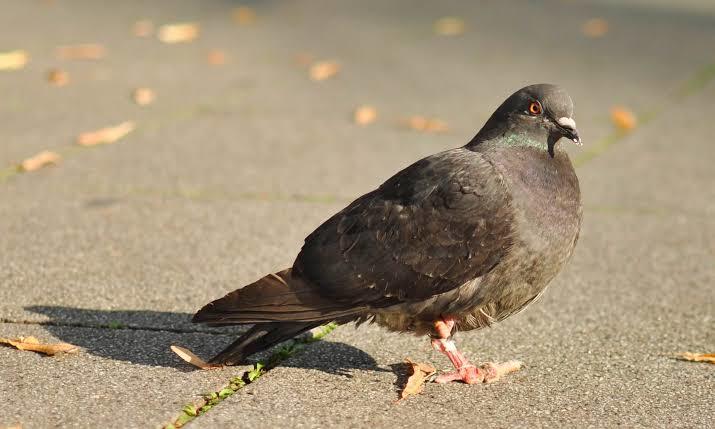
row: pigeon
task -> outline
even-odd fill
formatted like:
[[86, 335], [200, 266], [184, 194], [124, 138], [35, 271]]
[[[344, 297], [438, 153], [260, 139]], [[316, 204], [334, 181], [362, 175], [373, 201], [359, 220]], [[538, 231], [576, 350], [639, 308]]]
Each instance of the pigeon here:
[[513, 369], [514, 362], [474, 365], [457, 348], [453, 336], [458, 332], [481, 329], [515, 314], [537, 300], [572, 255], [579, 236], [582, 217], [579, 184], [572, 163], [559, 141], [564, 138], [581, 145], [573, 114], [573, 102], [565, 90], [551, 83], [526, 86], [508, 97], [467, 145], [428, 156], [401, 170], [376, 189], [360, 197], [319, 226], [306, 240], [292, 267], [268, 275], [201, 308], [191, 321], [216, 326], [251, 324], [255, 325], [212, 359], [211, 364], [230, 365], [241, 363], [249, 356], [326, 323], [371, 322], [392, 331], [430, 337], [432, 346], [449, 358], [455, 370], [437, 376], [436, 382], [462, 381], [468, 384], [491, 382]]

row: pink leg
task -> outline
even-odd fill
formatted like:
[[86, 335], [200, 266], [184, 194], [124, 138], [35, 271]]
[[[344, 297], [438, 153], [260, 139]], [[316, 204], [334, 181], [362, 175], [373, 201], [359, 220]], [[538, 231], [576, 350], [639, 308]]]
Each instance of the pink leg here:
[[469, 362], [469, 360], [457, 349], [453, 340], [449, 339], [455, 323], [453, 319], [449, 318], [444, 318], [435, 322], [435, 328], [440, 338], [432, 339], [432, 347], [446, 355], [455, 368], [455, 371], [439, 375], [434, 381], [438, 383], [445, 383], [453, 381], [462, 381], [468, 384], [489, 383], [495, 381], [505, 374], [519, 370], [522, 364], [517, 361], [509, 361], [501, 364], [491, 363], [485, 363], [479, 368]]

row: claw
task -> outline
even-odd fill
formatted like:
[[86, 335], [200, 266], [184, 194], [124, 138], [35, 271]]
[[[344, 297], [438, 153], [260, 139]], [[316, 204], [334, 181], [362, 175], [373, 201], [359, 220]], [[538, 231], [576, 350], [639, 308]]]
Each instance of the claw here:
[[481, 365], [481, 369], [484, 371], [484, 383], [491, 383], [496, 381], [506, 374], [520, 370], [522, 365], [521, 361], [511, 360], [510, 361], [499, 363], [488, 362]]
[[455, 371], [442, 374], [435, 378], [434, 382], [439, 383], [446, 383], [454, 381], [461, 381], [467, 384], [478, 384], [484, 382], [485, 376], [484, 372], [472, 365], [463, 367]]

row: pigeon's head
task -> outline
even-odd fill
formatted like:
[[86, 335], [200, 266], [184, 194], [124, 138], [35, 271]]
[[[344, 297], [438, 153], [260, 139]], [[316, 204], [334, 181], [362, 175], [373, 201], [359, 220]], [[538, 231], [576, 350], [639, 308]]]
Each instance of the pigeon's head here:
[[571, 98], [565, 90], [558, 86], [550, 84], [535, 84], [523, 88], [517, 91], [505, 100], [492, 116], [477, 137], [492, 137], [510, 132], [520, 134], [525, 134], [530, 138], [544, 143], [548, 148], [549, 152], [553, 154], [553, 146], [560, 138], [565, 137], [580, 145], [581, 141], [573, 117], [573, 104]]

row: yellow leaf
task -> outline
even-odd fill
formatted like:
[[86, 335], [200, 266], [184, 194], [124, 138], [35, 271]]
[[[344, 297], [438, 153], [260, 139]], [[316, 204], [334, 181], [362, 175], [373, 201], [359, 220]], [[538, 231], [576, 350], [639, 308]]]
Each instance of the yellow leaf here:
[[141, 20], [136, 22], [135, 22], [132, 29], [132, 33], [137, 37], [147, 37], [151, 36], [154, 30], [154, 26], [152, 21], [148, 20]]
[[0, 343], [10, 345], [20, 350], [24, 350], [33, 351], [52, 356], [58, 353], [70, 353], [78, 351], [78, 347], [67, 343], [42, 344], [34, 337], [20, 337], [16, 339], [10, 339], [0, 338]]
[[0, 53], [0, 70], [15, 70], [23, 68], [29, 60], [29, 56], [26, 51], [22, 50], [16, 50], [14, 51]]
[[633, 112], [626, 108], [621, 106], [616, 106], [611, 109], [611, 119], [614, 124], [620, 129], [624, 131], [630, 131], [635, 128], [637, 124], [637, 120]]
[[715, 364], [715, 353], [706, 354], [704, 353], [700, 353], [682, 352], [677, 355], [677, 358], [681, 360], [691, 361], [698, 362], [704, 362], [712, 364]]
[[316, 81], [320, 81], [328, 79], [334, 76], [339, 72], [341, 68], [340, 64], [334, 61], [318, 61], [313, 64], [310, 68], [309, 73], [310, 79]]
[[256, 14], [254, 10], [249, 7], [242, 6], [234, 9], [232, 13], [233, 21], [240, 25], [245, 25], [254, 23], [256, 19]]
[[416, 363], [407, 358], [406, 357], [405, 363], [411, 366], [411, 373], [403, 390], [401, 391], [399, 400], [405, 399], [409, 396], [416, 395], [422, 392], [426, 378], [435, 373], [436, 369], [432, 366], [428, 364]]
[[51, 69], [47, 74], [47, 80], [52, 84], [56, 86], [64, 86], [68, 84], [70, 80], [68, 73], [62, 70], [58, 69]]
[[221, 365], [215, 364], [210, 364], [206, 362], [191, 351], [189, 349], [174, 345], [170, 345], [170, 349], [176, 354], [183, 360], [192, 365], [201, 369], [213, 369], [222, 367]]
[[599, 18], [594, 18], [587, 21], [582, 25], [581, 29], [583, 34], [589, 37], [594, 38], [598, 38], [604, 36], [608, 32], [609, 26], [607, 21], [603, 19]]
[[445, 132], [449, 130], [447, 123], [440, 119], [436, 118], [430, 118], [422, 116], [416, 115], [410, 117], [403, 121], [407, 127], [417, 131], [424, 132], [429, 132], [436, 133]]
[[305, 67], [309, 66], [313, 61], [314, 59], [313, 55], [309, 53], [305, 52], [301, 52], [297, 54], [296, 54], [294, 58], [295, 62], [298, 66]]
[[37, 170], [45, 166], [57, 164], [61, 158], [57, 153], [49, 151], [43, 151], [31, 157], [24, 160], [20, 165], [20, 169], [23, 171], [28, 172]]
[[207, 54], [207, 62], [211, 65], [217, 66], [222, 65], [226, 63], [226, 55], [223, 51], [216, 49], [211, 49]]
[[102, 45], [94, 43], [90, 43], [86, 44], [73, 45], [65, 46], [61, 46], [56, 49], [55, 53], [58, 58], [66, 60], [69, 59], [82, 59], [95, 60], [103, 58], [106, 54], [106, 49]]
[[77, 139], [77, 144], [84, 146], [91, 146], [101, 144], [107, 144], [114, 143], [135, 129], [135, 123], [129, 120], [118, 125], [80, 134]]
[[155, 101], [156, 95], [154, 91], [149, 88], [142, 87], [134, 90], [132, 97], [135, 103], [142, 106], [151, 104]]
[[377, 111], [371, 106], [360, 106], [355, 110], [354, 115], [354, 122], [359, 125], [367, 125], [375, 121], [377, 117]]
[[158, 39], [163, 42], [169, 44], [182, 43], [191, 41], [198, 37], [199, 33], [199, 25], [195, 23], [181, 23], [175, 24], [164, 25], [159, 28], [158, 35]]
[[465, 29], [465, 25], [464, 21], [460, 18], [456, 17], [442, 17], [436, 21], [433, 25], [433, 29], [436, 34], [446, 36], [456, 36], [464, 33]]

